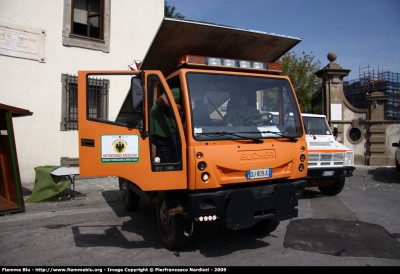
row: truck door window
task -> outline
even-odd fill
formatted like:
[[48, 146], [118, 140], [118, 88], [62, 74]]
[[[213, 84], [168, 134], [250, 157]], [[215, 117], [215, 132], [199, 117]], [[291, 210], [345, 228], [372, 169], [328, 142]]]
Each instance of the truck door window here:
[[177, 125], [178, 123], [182, 123], [182, 112], [180, 117], [175, 117], [172, 107], [173, 104], [182, 104], [182, 97], [181, 90], [177, 88], [171, 90], [174, 98], [170, 98], [166, 93], [161, 81], [154, 75], [149, 75], [147, 84], [148, 96], [149, 120], [149, 126], [151, 145], [151, 153], [153, 161], [153, 164], [159, 164], [164, 167], [161, 169], [156, 168], [157, 171], [164, 170], [182, 170], [182, 160], [181, 140]]
[[[98, 74], [94, 75], [88, 75], [86, 91], [86, 116], [88, 120], [125, 127], [133, 128], [137, 127], [143, 117], [141, 113], [135, 112], [132, 109], [132, 105], [130, 93], [131, 79], [132, 77], [136, 77], [136, 75], [130, 75], [126, 74], [122, 75], [110, 74]], [[98, 108], [99, 105], [105, 105], [109, 108]], [[101, 85], [96, 83], [104, 83]]]

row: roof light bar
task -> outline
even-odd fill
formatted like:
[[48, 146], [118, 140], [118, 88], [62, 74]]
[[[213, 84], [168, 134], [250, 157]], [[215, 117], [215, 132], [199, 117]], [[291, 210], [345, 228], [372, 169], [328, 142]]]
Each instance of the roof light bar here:
[[179, 59], [178, 63], [178, 67], [185, 65], [192, 66], [199, 66], [222, 67], [226, 67], [242, 69], [253, 69], [262, 70], [279, 73], [282, 73], [283, 69], [281, 64], [275, 63], [270, 63], [257, 61], [243, 60], [223, 58], [209, 57], [203, 56], [185, 55]]

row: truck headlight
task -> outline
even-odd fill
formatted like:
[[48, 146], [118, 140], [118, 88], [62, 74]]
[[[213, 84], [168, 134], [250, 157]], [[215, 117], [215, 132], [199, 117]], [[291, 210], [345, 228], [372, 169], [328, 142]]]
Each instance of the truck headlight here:
[[201, 171], [205, 170], [205, 169], [207, 166], [205, 162], [202, 161], [198, 163], [198, 169]]
[[201, 174], [201, 177], [202, 181], [207, 182], [208, 181], [210, 176], [209, 173], [205, 172]]

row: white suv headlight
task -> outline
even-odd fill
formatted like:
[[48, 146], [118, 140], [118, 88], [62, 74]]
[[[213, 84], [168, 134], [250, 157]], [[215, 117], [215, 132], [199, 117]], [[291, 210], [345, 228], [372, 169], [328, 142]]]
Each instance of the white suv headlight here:
[[345, 155], [345, 166], [353, 166], [354, 164], [354, 154], [351, 150], [351, 152], [346, 152]]

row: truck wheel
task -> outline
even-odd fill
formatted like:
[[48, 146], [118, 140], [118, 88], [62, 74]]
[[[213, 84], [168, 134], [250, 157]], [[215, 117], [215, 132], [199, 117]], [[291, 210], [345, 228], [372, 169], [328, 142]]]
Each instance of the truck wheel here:
[[171, 250], [183, 247], [187, 245], [189, 241], [191, 234], [190, 232], [192, 228], [192, 221], [189, 219], [184, 219], [180, 217], [180, 213], [173, 216], [168, 216], [166, 204], [165, 199], [165, 191], [159, 191], [157, 199], [157, 209], [156, 207], [157, 215], [157, 222], [160, 236], [163, 243], [167, 248]]
[[131, 212], [131, 211], [135, 211], [139, 208], [140, 202], [140, 196], [135, 193], [129, 189], [129, 181], [123, 178], [119, 178], [120, 189], [122, 197], [125, 210]]
[[396, 171], [400, 171], [400, 164], [396, 159]]
[[341, 177], [343, 178], [338, 179], [335, 183], [328, 187], [318, 187], [321, 192], [326, 195], [330, 196], [334, 196], [338, 194], [343, 190], [345, 183], [345, 177]]
[[267, 235], [274, 231], [278, 226], [280, 222], [275, 220], [268, 219], [257, 222], [252, 228], [251, 226], [251, 230], [254, 234], [261, 235]]

